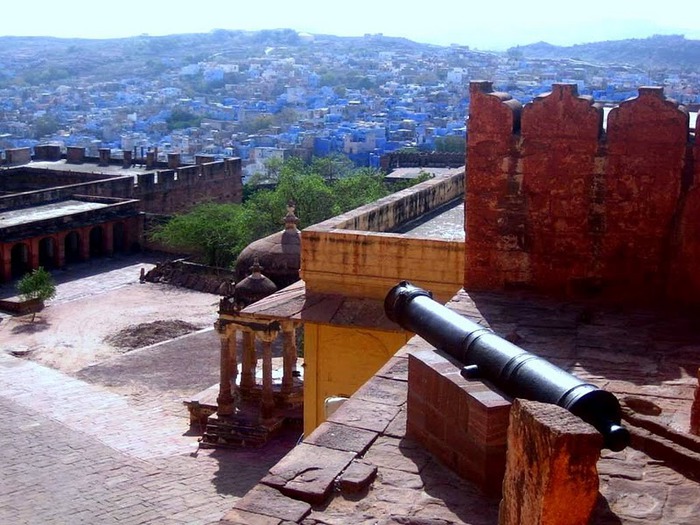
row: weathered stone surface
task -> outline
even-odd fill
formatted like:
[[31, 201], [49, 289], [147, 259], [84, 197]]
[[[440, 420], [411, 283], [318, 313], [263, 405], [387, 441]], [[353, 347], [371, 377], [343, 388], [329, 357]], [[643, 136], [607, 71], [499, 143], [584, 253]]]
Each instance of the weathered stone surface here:
[[360, 492], [368, 487], [372, 482], [376, 476], [377, 472], [377, 466], [369, 464], [365, 462], [354, 460], [350, 464], [342, 474], [339, 480], [339, 486], [342, 492], [347, 493], [351, 493]]
[[281, 519], [265, 515], [253, 513], [235, 508], [225, 515], [219, 523], [219, 525], [279, 525], [283, 522]]
[[427, 452], [413, 441], [406, 439], [400, 440], [388, 437], [380, 437], [370, 448], [365, 456], [365, 460], [378, 466], [393, 469], [414, 473], [419, 473], [427, 463], [429, 459]]
[[611, 509], [614, 513], [629, 519], [639, 520], [648, 523], [655, 522], [660, 524], [664, 506], [667, 496], [667, 487], [660, 484], [641, 481], [618, 479], [612, 479], [609, 483], [607, 489], [603, 494], [606, 498]]
[[377, 482], [383, 485], [395, 487], [409, 488], [419, 490], [425, 486], [422, 477], [419, 473], [407, 472], [405, 471], [381, 467], [378, 472]]
[[260, 514], [283, 520], [288, 520], [294, 522], [298, 522], [308, 514], [311, 508], [308, 503], [287, 497], [274, 488], [258, 484], [237, 502], [234, 508], [254, 514]]
[[354, 395], [355, 398], [388, 405], [397, 406], [403, 405], [406, 401], [406, 386], [404, 382], [377, 376], [375, 376], [361, 387]]
[[335, 422], [355, 427], [379, 432], [383, 432], [399, 411], [399, 407], [381, 404], [353, 398], [349, 398], [327, 421]]
[[518, 525], [522, 524], [543, 525], [577, 525], [588, 522], [597, 500], [599, 484], [596, 466], [602, 444], [602, 436], [592, 427], [558, 406], [523, 400], [514, 400], [509, 429], [506, 473], [503, 483], [503, 496], [499, 518], [499, 525]]
[[696, 435], [700, 435], [700, 367], [697, 372], [698, 384], [695, 389], [694, 400], [691, 408], [690, 427], [690, 432]]
[[352, 452], [341, 451], [302, 443], [296, 447], [276, 465], [270, 470], [269, 475], [262, 479], [262, 483], [278, 488], [281, 492], [291, 497], [310, 503], [317, 504], [323, 502], [332, 489], [334, 481], [356, 455]]
[[406, 358], [402, 357], [393, 357], [378, 371], [376, 375], [385, 378], [406, 381], [408, 380], [408, 362]]
[[388, 436], [400, 438], [406, 436], [407, 414], [406, 407], [402, 407], [400, 411], [387, 427], [384, 434]]
[[366, 430], [330, 422], [325, 422], [318, 427], [314, 432], [305, 439], [305, 443], [340, 450], [353, 452], [360, 454], [366, 450], [378, 435], [376, 432]]
[[697, 304], [700, 281], [695, 270], [700, 247], [700, 229], [697, 224], [700, 213], [700, 190], [681, 188], [691, 156], [696, 166], [699, 149], [688, 150], [688, 112], [663, 95], [663, 87], [639, 87], [639, 96], [622, 103], [608, 113], [607, 132], [603, 133], [603, 111], [588, 97], [580, 97], [574, 84], [555, 84], [550, 94], [536, 98], [523, 107], [506, 94], [492, 92], [489, 84], [473, 82], [470, 87], [471, 96], [469, 120], [466, 209], [465, 288], [497, 291], [515, 284], [558, 295], [603, 296], [630, 302], [680, 299]]

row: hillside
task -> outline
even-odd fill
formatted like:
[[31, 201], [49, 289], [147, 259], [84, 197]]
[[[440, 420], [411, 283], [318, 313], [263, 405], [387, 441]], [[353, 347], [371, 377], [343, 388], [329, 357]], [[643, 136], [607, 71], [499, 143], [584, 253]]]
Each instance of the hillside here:
[[552, 59], [573, 58], [595, 63], [622, 63], [636, 66], [646, 69], [665, 69], [696, 70], [700, 69], [700, 40], [689, 40], [681, 35], [656, 35], [645, 39], [632, 39], [582, 44], [564, 47], [556, 46], [543, 42], [511, 48], [510, 52], [520, 52], [525, 58], [548, 58]]

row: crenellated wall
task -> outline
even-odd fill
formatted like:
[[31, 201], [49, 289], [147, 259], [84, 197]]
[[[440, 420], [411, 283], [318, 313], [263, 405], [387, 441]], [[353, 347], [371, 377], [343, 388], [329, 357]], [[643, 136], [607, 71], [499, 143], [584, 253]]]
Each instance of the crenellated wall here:
[[141, 199], [141, 210], [150, 213], [169, 215], [186, 210], [198, 203], [206, 201], [219, 202], [242, 202], [242, 172], [240, 159], [233, 158], [220, 161], [136, 174], [126, 169], [116, 174], [111, 172], [101, 173], [96, 165], [94, 173], [69, 169], [63, 169], [64, 165], [57, 165], [56, 169], [28, 165], [5, 170], [0, 178], [0, 209], [36, 205], [48, 201], [68, 198], [74, 194], [135, 199]]
[[242, 171], [240, 158], [180, 167], [176, 169], [164, 170], [153, 173], [140, 174], [136, 178], [133, 197], [142, 200], [142, 210], [149, 213], [170, 214], [185, 210], [200, 202], [208, 201], [217, 202], [242, 202]]
[[588, 97], [579, 96], [574, 84], [555, 84], [550, 92], [523, 106], [504, 93], [494, 93], [490, 82], [474, 82], [470, 85], [471, 105], [468, 126], [468, 162], [466, 182], [466, 239], [465, 288], [472, 290], [495, 290], [520, 286], [555, 295], [595, 297], [626, 301], [668, 301], [699, 302], [700, 277], [693, 263], [700, 255], [700, 195], [698, 187], [700, 146], [690, 133], [688, 110], [663, 96], [663, 88], [641, 87], [638, 96], [610, 110], [605, 128], [603, 108]]

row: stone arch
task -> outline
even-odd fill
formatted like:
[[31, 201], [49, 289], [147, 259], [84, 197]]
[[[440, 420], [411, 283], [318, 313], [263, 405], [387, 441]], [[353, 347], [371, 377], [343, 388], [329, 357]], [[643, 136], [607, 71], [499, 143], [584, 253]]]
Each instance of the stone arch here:
[[96, 226], [90, 229], [89, 235], [90, 257], [98, 257], [103, 255], [104, 251], [104, 234], [102, 226]]
[[31, 270], [30, 261], [30, 253], [29, 244], [22, 242], [20, 242], [13, 245], [11, 251], [11, 271], [12, 277], [19, 277]]
[[72, 231], [65, 235], [64, 241], [65, 255], [65, 259], [66, 263], [77, 262], [81, 260], [81, 246], [82, 240], [79, 235], [77, 231]]
[[57, 255], [57, 245], [56, 240], [52, 237], [44, 237], [38, 242], [39, 256], [39, 265], [47, 269], [51, 269], [56, 267]]

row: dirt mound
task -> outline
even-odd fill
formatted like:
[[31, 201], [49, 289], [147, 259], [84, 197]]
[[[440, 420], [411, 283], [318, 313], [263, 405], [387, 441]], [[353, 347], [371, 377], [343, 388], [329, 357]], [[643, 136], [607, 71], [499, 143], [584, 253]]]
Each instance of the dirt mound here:
[[200, 327], [181, 320], [158, 320], [153, 322], [131, 325], [105, 338], [104, 341], [114, 347], [122, 349], [126, 351], [133, 350], [175, 338], [198, 330]]

